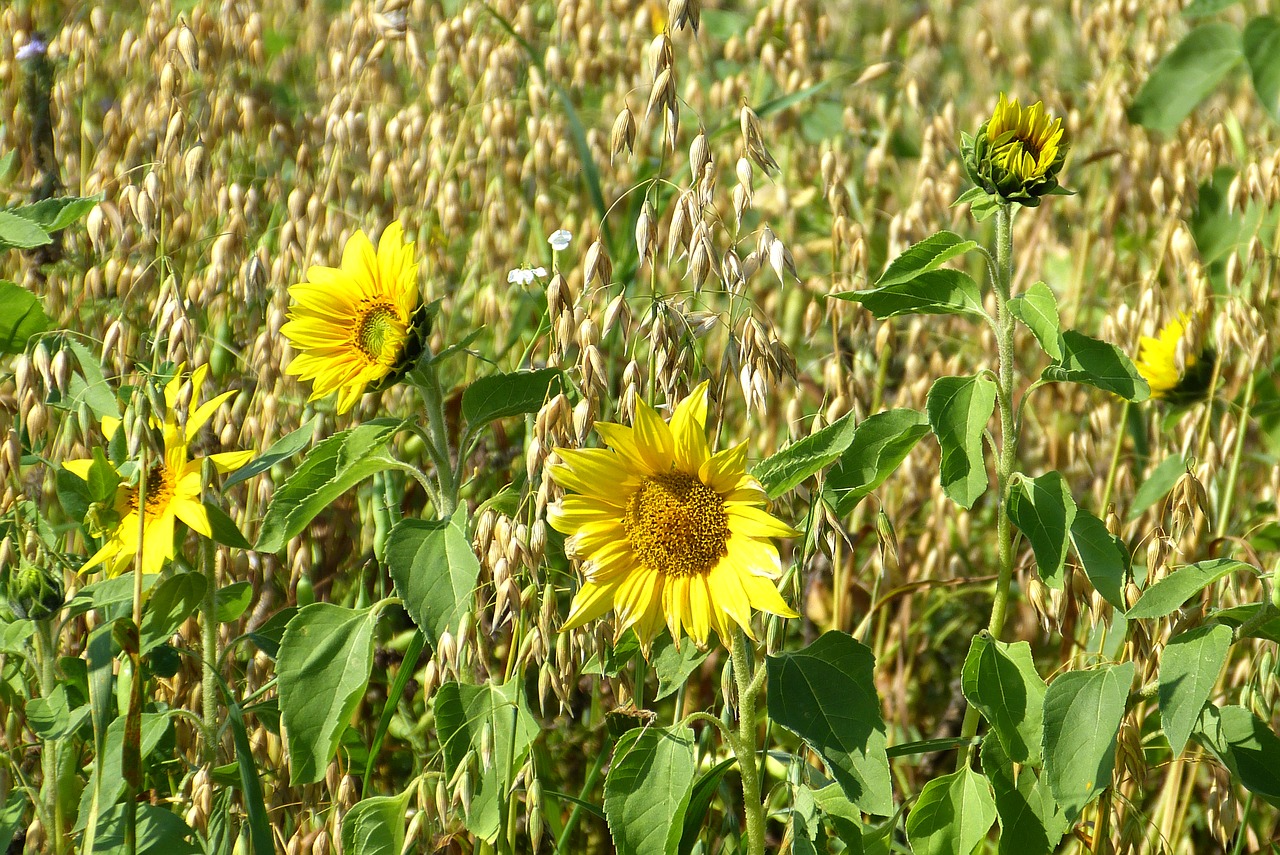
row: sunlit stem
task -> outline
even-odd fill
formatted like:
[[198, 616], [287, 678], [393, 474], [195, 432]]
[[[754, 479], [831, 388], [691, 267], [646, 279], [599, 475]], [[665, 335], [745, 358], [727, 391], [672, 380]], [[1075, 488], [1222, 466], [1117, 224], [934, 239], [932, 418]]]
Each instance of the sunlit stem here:
[[765, 813], [761, 795], [761, 783], [757, 755], [757, 727], [756, 704], [758, 694], [763, 685], [763, 679], [756, 679], [754, 656], [743, 633], [739, 631], [735, 634], [731, 653], [732, 669], [737, 688], [738, 730], [736, 735], [730, 735], [729, 741], [736, 757], [742, 782], [747, 838], [746, 855], [765, 855]]
[[1131, 405], [1129, 401], [1125, 400], [1122, 406], [1107, 476], [1104, 487], [1100, 509], [1103, 514], [1107, 513], [1116, 480], [1123, 443], [1127, 428], [1128, 419]]
[[[1016, 459], [1017, 439], [1014, 416], [1015, 408], [1013, 397], [1014, 375], [1014, 318], [1008, 307], [1011, 292], [1013, 268], [1012, 233], [1013, 205], [1001, 202], [997, 210], [997, 234], [994, 278], [997, 309], [995, 328], [998, 352], [997, 399], [1001, 428], [1000, 444], [997, 459], [997, 487], [998, 491], [997, 528], [998, 574], [988, 629], [992, 637], [1000, 638], [1006, 618], [1014, 565], [1012, 528], [1008, 510], [1008, 490]], [[961, 733], [962, 738], [971, 739], [977, 732], [980, 713], [971, 705], [966, 711]], [[957, 768], [961, 768], [969, 762], [971, 747], [960, 749]]]
[[216, 552], [214, 542], [209, 538], [201, 538], [201, 565], [204, 572], [206, 583], [205, 593], [201, 607], [202, 641], [201, 645], [202, 665], [203, 746], [205, 763], [211, 767], [216, 761], [218, 723], [216, 674], [219, 659], [218, 642], [218, 629], [216, 615]]
[[[47, 742], [41, 755], [43, 779], [42, 793], [44, 805], [42, 820], [46, 826], [46, 837], [52, 842], [56, 855], [63, 855], [67, 850], [67, 837], [64, 833], [65, 826], [59, 795], [59, 776], [58, 771], [61, 740], [54, 739]], [[37, 629], [34, 640], [41, 697], [47, 698], [52, 694], [58, 683], [55, 667], [57, 655], [57, 615], [36, 622]]]
[[444, 408], [444, 396], [432, 354], [428, 348], [417, 366], [409, 373], [409, 378], [421, 394], [428, 419], [427, 445], [435, 463], [438, 485], [438, 516], [442, 518], [451, 517], [458, 504], [459, 478], [452, 462], [447, 421]]

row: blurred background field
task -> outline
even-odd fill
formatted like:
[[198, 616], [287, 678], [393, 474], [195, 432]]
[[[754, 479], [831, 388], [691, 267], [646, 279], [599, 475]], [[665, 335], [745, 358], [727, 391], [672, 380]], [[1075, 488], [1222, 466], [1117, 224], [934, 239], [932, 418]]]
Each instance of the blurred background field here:
[[[0, 254], [0, 275], [32, 290], [65, 333], [8, 362], [0, 378], [0, 434], [20, 433], [25, 453], [53, 462], [85, 456], [101, 439], [77, 375], [126, 386], [166, 363], [210, 364], [212, 388], [241, 391], [202, 435], [203, 451], [265, 448], [305, 423], [317, 437], [381, 415], [410, 416], [418, 402], [404, 388], [370, 396], [344, 417], [285, 374], [287, 290], [313, 264], [336, 265], [346, 237], [399, 221], [417, 245], [424, 298], [443, 301], [430, 344], [471, 350], [448, 363], [455, 388], [490, 369], [564, 367], [573, 389], [526, 422], [507, 422], [468, 461], [466, 486], [483, 580], [468, 630], [416, 670], [364, 795], [398, 792], [436, 748], [428, 693], [451, 675], [529, 669], [530, 702], [545, 731], [524, 786], [519, 838], [528, 851], [611, 852], [606, 822], [561, 794], [600, 803], [600, 764], [637, 694], [634, 671], [617, 672], [609, 629], [555, 633], [578, 579], [543, 516], [555, 493], [544, 466], [554, 447], [584, 443], [595, 420], [628, 421], [637, 398], [661, 405], [712, 379], [711, 428], [722, 444], [749, 438], [757, 460], [851, 412], [859, 419], [894, 406], [922, 410], [932, 380], [994, 363], [994, 337], [956, 320], [922, 317], [881, 321], [830, 294], [866, 287], [906, 247], [943, 227], [988, 242], [991, 228], [952, 203], [969, 185], [958, 157], [960, 132], [974, 133], [1003, 91], [1063, 116], [1073, 145], [1061, 181], [1075, 192], [1017, 216], [1015, 291], [1044, 280], [1057, 296], [1064, 322], [1136, 354], [1138, 340], [1183, 311], [1200, 311], [1221, 360], [1213, 401], [1179, 409], [1058, 383], [1037, 390], [1024, 415], [1021, 467], [1063, 472], [1078, 498], [1127, 542], [1147, 579], [1180, 564], [1230, 553], [1268, 572], [1280, 568], [1280, 401], [1273, 336], [1280, 318], [1280, 123], [1238, 70], [1168, 133], [1135, 124], [1129, 109], [1157, 61], [1194, 25], [1177, 2], [703, 2], [697, 31], [673, 28], [667, 5], [650, 2], [247, 2], [65, 3], [17, 0], [0, 11], [0, 153], [19, 153], [0, 181], [4, 202], [17, 204], [48, 188], [104, 201], [42, 252]], [[790, 545], [789, 596], [804, 618], [774, 626], [769, 649], [798, 645], [836, 627], [873, 646], [889, 744], [957, 735], [964, 706], [958, 676], [972, 635], [986, 625], [995, 570], [992, 496], [966, 512], [945, 499], [937, 480], [938, 445], [926, 438], [875, 495], [841, 518], [798, 491], [773, 510], [811, 535]], [[1199, 748], [1173, 759], [1161, 734], [1138, 717], [1121, 732], [1110, 832], [1124, 852], [1259, 851], [1275, 836], [1276, 811], [1237, 788]], [[278, 555], [228, 550], [219, 568], [225, 582], [249, 582], [249, 606], [221, 630], [229, 642], [300, 602], [369, 603], [391, 587], [374, 554], [384, 521], [420, 513], [427, 499], [408, 478], [386, 472], [341, 499]], [[323, 783], [293, 788], [269, 703], [247, 722], [278, 847], [291, 852], [332, 852], [337, 810], [359, 799], [367, 745], [411, 632], [407, 617], [382, 622], [373, 681], [345, 746]], [[1131, 649], [1150, 668], [1181, 615], [1136, 636], [1078, 573], [1056, 592], [1034, 578], [1024, 541], [1007, 639], [1030, 641], [1044, 677]], [[179, 719], [147, 770], [152, 794], [202, 831], [210, 816], [210, 779], [195, 774], [192, 725]], [[1271, 641], [1239, 646], [1215, 694], [1271, 720], [1280, 682]], [[663, 721], [716, 703], [722, 650], [700, 663], [686, 687], [658, 701], [656, 676], [639, 699]], [[472, 852], [453, 781], [418, 830], [422, 851]], [[53, 466], [28, 465], [5, 483], [0, 515], [33, 499], [60, 525]], [[250, 539], [289, 462], [228, 490], [223, 501]], [[37, 37], [49, 43], [51, 148], [45, 147], [21, 48]], [[270, 642], [234, 645], [225, 676], [247, 697], [273, 676]], [[892, 761], [900, 802], [952, 764], [951, 754], [921, 754]], [[715, 803], [698, 845], [703, 853], [735, 852], [738, 820], [729, 796]], [[10, 766], [31, 766], [33, 738], [11, 691], [1, 697]], [[199, 663], [186, 662], [157, 688], [157, 702], [199, 709]], [[1213, 609], [1259, 600], [1261, 585], [1235, 577], [1205, 595]], [[1237, 25], [1271, 5], [1251, 1], [1214, 14]], [[1047, 361], [1020, 330], [1019, 356], [1028, 367]], [[1061, 851], [1092, 851], [1086, 823]], [[560, 228], [573, 233], [568, 249], [553, 253], [546, 238]], [[541, 268], [527, 285], [508, 279], [513, 268]], [[425, 453], [409, 441], [397, 453], [413, 461]]]

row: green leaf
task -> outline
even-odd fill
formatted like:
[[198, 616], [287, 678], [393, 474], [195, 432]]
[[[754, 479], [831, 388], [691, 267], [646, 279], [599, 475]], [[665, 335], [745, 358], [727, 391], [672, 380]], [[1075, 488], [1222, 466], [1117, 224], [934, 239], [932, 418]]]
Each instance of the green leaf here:
[[1079, 507], [1071, 526], [1071, 541], [1084, 571], [1091, 583], [1107, 602], [1120, 611], [1125, 611], [1124, 589], [1130, 565], [1129, 553], [1120, 539], [1111, 533], [1102, 521], [1085, 509]]
[[1161, 653], [1159, 668], [1159, 699], [1162, 727], [1175, 758], [1181, 755], [1208, 701], [1227, 657], [1233, 636], [1232, 630], [1223, 623], [1194, 628], [1171, 639]]
[[35, 625], [31, 620], [20, 619], [7, 623], [0, 623], [0, 654], [22, 654], [34, 637]]
[[1234, 705], [1222, 707], [1212, 705], [1205, 707], [1194, 734], [1196, 740], [1215, 756], [1245, 788], [1274, 806], [1280, 806], [1280, 740], [1267, 724], [1246, 708]]
[[940, 231], [910, 247], [893, 260], [875, 283], [877, 288], [906, 283], [924, 273], [939, 269], [943, 264], [952, 259], [977, 248], [977, 243], [971, 240], [967, 240], [949, 231]]
[[966, 191], [952, 203], [952, 208], [964, 204], [971, 204], [971, 214], [977, 222], [982, 222], [988, 219], [998, 211], [998, 202], [996, 198], [988, 193], [980, 187], [973, 187]]
[[101, 817], [94, 847], [95, 855], [142, 855], [201, 855], [203, 848], [195, 843], [195, 833], [177, 813], [144, 802], [137, 806], [136, 819], [136, 838], [134, 847], [128, 846], [126, 838], [126, 805], [120, 805]]
[[244, 809], [250, 844], [254, 855], [271, 855], [273, 851], [270, 823], [263, 796], [261, 781], [247, 734], [242, 710], [226, 683], [219, 678], [219, 688], [223, 691], [227, 712], [227, 719], [235, 748], [240, 787], [240, 796]]
[[215, 620], [219, 623], [229, 623], [238, 619], [248, 608], [252, 602], [254, 590], [250, 582], [242, 581], [223, 586], [215, 592]]
[[[848, 848], [849, 855], [864, 855], [873, 850], [867, 849], [863, 833], [863, 822], [861, 812], [847, 798], [839, 784], [830, 784], [810, 792], [811, 796], [825, 819], [833, 825], [839, 838]], [[897, 824], [891, 819], [888, 824]]]
[[38, 298], [25, 289], [11, 282], [0, 280], [0, 354], [16, 354], [24, 352], [29, 338], [51, 329], [52, 322], [46, 314]]
[[526, 707], [519, 675], [505, 684], [488, 683], [476, 686], [447, 682], [438, 689], [433, 704], [437, 729], [449, 775], [454, 776], [471, 751], [480, 756], [488, 730], [491, 747], [491, 761], [474, 784], [476, 790], [466, 822], [467, 829], [476, 836], [492, 842], [499, 832], [499, 803], [507, 801], [514, 772], [524, 763], [529, 747], [540, 731], [538, 723]]
[[1232, 24], [1219, 22], [1201, 25], [1187, 34], [1178, 45], [1157, 64], [1135, 98], [1129, 110], [1129, 121], [1171, 136], [1185, 118], [1208, 96], [1242, 59], [1240, 31]]
[[37, 224], [8, 210], [0, 210], [0, 251], [13, 248], [22, 249], [28, 249], [52, 243], [52, 239], [48, 233]]
[[993, 789], [1000, 828], [998, 855], [1051, 855], [1066, 832], [1068, 824], [1045, 783], [1033, 768], [1022, 768], [1015, 772], [1000, 739], [984, 739], [981, 751], [982, 767]]
[[1061, 674], [1049, 685], [1044, 702], [1044, 769], [1046, 782], [1068, 820], [1074, 822], [1082, 809], [1110, 784], [1117, 737], [1135, 667], [1131, 661], [1090, 671], [1072, 671]]
[[223, 491], [228, 490], [235, 485], [256, 475], [269, 470], [278, 463], [302, 451], [314, 437], [315, 425], [320, 416], [316, 415], [298, 428], [278, 440], [263, 454], [229, 475], [223, 482]]
[[1055, 470], [1034, 479], [1018, 478], [1010, 487], [1009, 514], [1012, 521], [1031, 543], [1040, 577], [1050, 587], [1061, 590], [1063, 586], [1063, 570], [1070, 541], [1070, 533], [1078, 510], [1064, 478]]
[[736, 758], [729, 757], [702, 773], [694, 783], [684, 816], [682, 833], [677, 855], [690, 855], [697, 841], [708, 810], [724, 776], [736, 763]]
[[1007, 644], [994, 639], [987, 631], [975, 635], [962, 669], [962, 688], [965, 698], [979, 710], [992, 727], [1008, 754], [1014, 761], [1038, 767], [1041, 762], [1041, 745], [1043, 738], [1043, 710], [1046, 685], [1036, 671], [1029, 644], [1025, 641]]
[[867, 813], [886, 816], [893, 812], [890, 774], [885, 749], [885, 728], [873, 677], [874, 657], [870, 649], [845, 633], [831, 630], [802, 650], [771, 655], [767, 657], [768, 695], [768, 714], [776, 722], [804, 739], [822, 756], [851, 802]]
[[980, 289], [976, 282], [964, 272], [950, 268], [926, 271], [902, 283], [872, 289], [839, 293], [831, 295], [836, 298], [860, 303], [878, 319], [885, 319], [907, 314], [962, 315], [977, 318], [985, 317]]
[[695, 776], [693, 731], [687, 727], [677, 726], [671, 728], [651, 727], [635, 728], [624, 734], [617, 744], [604, 787], [604, 805], [610, 831], [618, 855], [675, 855], [678, 849]]
[[252, 546], [232, 519], [220, 505], [205, 501], [203, 502], [209, 521], [213, 540], [217, 543], [235, 549], [250, 550]]
[[1043, 282], [1036, 282], [1023, 293], [1010, 299], [1007, 305], [1010, 313], [1030, 330], [1046, 354], [1054, 360], [1062, 360], [1062, 348], [1059, 312], [1055, 296], [1050, 288]]
[[988, 477], [983, 454], [983, 436], [996, 403], [997, 384], [985, 374], [963, 377], [946, 376], [937, 379], [928, 392], [926, 407], [929, 423], [942, 449], [940, 469], [942, 487], [948, 498], [968, 510], [987, 489]]
[[839, 515], [847, 515], [867, 495], [879, 487], [900, 464], [929, 429], [927, 417], [917, 411], [903, 408], [874, 414], [858, 424], [851, 442], [826, 477], [824, 484], [824, 496]]
[[1145, 590], [1126, 616], [1131, 619], [1158, 618], [1171, 613], [1204, 588], [1237, 571], [1246, 571], [1256, 574], [1256, 569], [1246, 563], [1231, 559], [1212, 559], [1178, 568]]
[[1186, 459], [1180, 455], [1172, 455], [1159, 464], [1139, 487], [1135, 493], [1128, 515], [1130, 521], [1137, 519], [1143, 513], [1166, 496], [1186, 471]]
[[36, 697], [27, 702], [24, 710], [27, 721], [33, 731], [41, 740], [48, 741], [64, 738], [79, 730], [89, 716], [90, 708], [88, 704], [84, 704], [74, 710], [70, 709], [67, 694], [67, 686], [59, 683], [47, 697]]
[[689, 677], [705, 660], [711, 649], [699, 650], [691, 643], [682, 644], [678, 651], [668, 635], [663, 634], [655, 644], [657, 651], [653, 659], [653, 667], [659, 681], [658, 693], [655, 697], [655, 701], [663, 699], [674, 693], [685, 684]]
[[[126, 719], [117, 716], [106, 729], [103, 751], [94, 762], [94, 775], [101, 774], [100, 813], [98, 823], [98, 834], [103, 833], [103, 827], [108, 821], [106, 811], [125, 794], [126, 784], [122, 771]], [[170, 729], [169, 715], [162, 713], [142, 713], [140, 724], [140, 759], [145, 760], [155, 751]], [[82, 791], [75, 832], [87, 828], [93, 791], [91, 785]], [[95, 846], [95, 852], [103, 851]]]
[[327, 603], [315, 603], [298, 610], [284, 632], [277, 658], [279, 703], [291, 764], [290, 783], [294, 785], [316, 782], [321, 779], [337, 750], [341, 735], [365, 691], [372, 667], [374, 647], [373, 632], [378, 613], [373, 609], [349, 609]]
[[1244, 29], [1243, 40], [1244, 52], [1250, 71], [1255, 91], [1263, 105], [1275, 120], [1280, 121], [1280, 20], [1273, 16], [1258, 16], [1250, 20]]
[[[14, 788], [8, 795], [0, 809], [0, 852], [9, 852], [12, 841], [17, 832], [25, 828], [24, 818], [29, 800], [25, 791], [20, 788]], [[0, 176], [4, 171], [0, 170]]]
[[1182, 17], [1190, 19], [1212, 15], [1239, 4], [1241, 0], [1192, 0], [1181, 12]]
[[933, 779], [926, 784], [906, 820], [906, 830], [914, 855], [968, 855], [983, 841], [996, 818], [996, 805], [987, 778], [965, 765], [956, 772]]
[[434, 649], [444, 631], [457, 634], [460, 617], [472, 607], [480, 565], [472, 550], [466, 530], [466, 511], [464, 506], [458, 509], [450, 520], [403, 519], [389, 533], [385, 554], [389, 572], [406, 610]]
[[853, 414], [849, 413], [818, 431], [792, 444], [762, 461], [753, 468], [752, 474], [760, 481], [770, 499], [777, 499], [835, 461], [853, 440], [856, 427]]
[[494, 420], [517, 415], [537, 412], [548, 399], [558, 393], [562, 385], [562, 375], [560, 369], [549, 368], [533, 371], [521, 371], [508, 374], [499, 374], [481, 378], [470, 384], [462, 394], [462, 414], [470, 430], [473, 431]]
[[341, 823], [342, 851], [358, 855], [400, 855], [404, 842], [407, 822], [406, 813], [410, 797], [414, 791], [407, 790], [398, 796], [376, 796], [363, 799], [351, 808], [343, 817]]
[[103, 200], [103, 195], [99, 194], [92, 197], [59, 197], [46, 199], [14, 209], [13, 213], [34, 223], [46, 232], [51, 233], [62, 230], [84, 217]]
[[176, 573], [155, 586], [145, 604], [140, 636], [140, 652], [144, 655], [157, 646], [167, 641], [199, 606], [204, 596], [207, 584], [204, 576], [198, 573]]
[[1129, 357], [1113, 345], [1072, 330], [1068, 330], [1062, 333], [1062, 358], [1044, 369], [1042, 376], [1046, 381], [1081, 383], [1113, 393], [1134, 403], [1146, 400], [1150, 394], [1149, 386], [1139, 373]]
[[260, 552], [275, 553], [283, 549], [288, 540], [300, 533], [313, 518], [349, 489], [363, 480], [388, 467], [388, 461], [380, 454], [399, 424], [380, 421], [363, 424], [353, 429], [334, 434], [313, 448], [299, 467], [275, 493], [265, 515], [255, 549]]

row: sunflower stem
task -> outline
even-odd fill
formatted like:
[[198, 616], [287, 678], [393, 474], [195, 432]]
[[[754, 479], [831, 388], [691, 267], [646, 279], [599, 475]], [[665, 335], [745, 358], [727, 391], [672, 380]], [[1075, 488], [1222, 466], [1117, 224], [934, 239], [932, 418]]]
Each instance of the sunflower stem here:
[[452, 461], [449, 439], [448, 425], [444, 408], [444, 396], [431, 351], [427, 347], [419, 365], [408, 375], [422, 396], [428, 419], [429, 435], [427, 444], [437, 468], [438, 494], [437, 514], [442, 518], [451, 517], [458, 504], [459, 478]]
[[[61, 739], [47, 741], [41, 754], [43, 810], [41, 818], [47, 829], [46, 835], [52, 842], [56, 855], [63, 855], [67, 850], [67, 841], [61, 801], [59, 797], [60, 785], [58, 770]], [[55, 615], [36, 622], [36, 632], [33, 639], [39, 670], [38, 676], [41, 698], [49, 698], [58, 684], [56, 665], [58, 637], [58, 619]]]
[[734, 636], [731, 652], [732, 667], [738, 693], [738, 733], [730, 742], [739, 766], [743, 790], [747, 837], [746, 855], [765, 855], [765, 813], [761, 795], [760, 771], [757, 762], [757, 728], [756, 701], [764, 679], [757, 679], [753, 652], [748, 649], [745, 634], [738, 630]]
[[[1017, 440], [1013, 394], [1014, 380], [1014, 318], [1007, 305], [1011, 296], [1013, 268], [1012, 223], [1014, 210], [1011, 203], [1001, 202], [997, 210], [996, 271], [996, 293], [997, 311], [995, 329], [998, 349], [997, 402], [1001, 426], [999, 453], [997, 457], [997, 488], [998, 492], [997, 525], [998, 574], [988, 629], [993, 638], [1000, 638], [1007, 614], [1014, 563], [1012, 526], [1008, 511], [1008, 491], [1016, 460]], [[969, 706], [966, 710], [960, 737], [970, 740], [976, 735], [980, 714], [975, 707]], [[965, 768], [970, 759], [971, 743], [959, 751], [957, 769]]]
[[216, 616], [216, 558], [214, 542], [209, 538], [201, 538], [200, 545], [201, 564], [207, 584], [201, 607], [202, 640], [201, 644], [202, 664], [203, 747], [204, 761], [211, 769], [216, 760], [216, 735], [218, 731], [216, 671], [219, 659], [218, 644], [218, 630]]

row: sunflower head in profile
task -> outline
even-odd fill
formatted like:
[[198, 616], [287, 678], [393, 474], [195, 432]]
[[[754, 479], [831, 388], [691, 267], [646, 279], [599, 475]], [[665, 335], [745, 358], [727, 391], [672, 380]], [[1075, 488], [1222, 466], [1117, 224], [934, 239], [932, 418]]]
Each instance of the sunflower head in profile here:
[[[166, 409], [164, 420], [157, 424], [163, 435], [163, 454], [129, 482], [122, 478], [111, 507], [92, 514], [89, 523], [92, 534], [104, 538], [103, 546], [80, 567], [82, 573], [101, 566], [109, 577], [123, 573], [141, 549], [143, 574], [158, 573], [175, 554], [174, 537], [178, 520], [204, 537], [213, 537], [208, 512], [202, 501], [204, 486], [202, 471], [205, 459], [210, 460], [218, 472], [225, 473], [240, 468], [254, 456], [254, 451], [236, 451], [212, 454], [205, 458], [191, 458], [189, 446], [197, 433], [234, 392], [224, 392], [201, 405], [198, 395], [209, 368], [203, 365], [193, 371], [190, 378], [192, 390], [185, 423], [180, 424], [175, 412], [180, 400], [184, 378], [182, 367], [164, 389]], [[65, 461], [62, 467], [88, 482], [95, 459]], [[106, 417], [101, 424], [108, 439], [122, 428], [119, 418]], [[139, 540], [139, 493], [143, 504], [142, 536]]]
[[549, 470], [553, 479], [569, 492], [549, 512], [550, 525], [571, 537], [566, 547], [583, 562], [584, 583], [576, 595], [563, 629], [574, 629], [614, 611], [618, 635], [631, 627], [646, 649], [665, 624], [678, 645], [682, 632], [704, 646], [712, 630], [729, 646], [735, 624], [752, 637], [752, 609], [786, 617], [798, 616], [779, 595], [775, 581], [781, 574], [780, 554], [770, 538], [795, 536], [797, 532], [765, 511], [767, 498], [760, 484], [746, 472], [746, 443], [712, 454], [706, 439], [707, 386], [705, 382], [675, 407], [668, 423], [644, 402], [638, 402], [633, 427], [600, 422], [595, 427], [609, 448], [558, 450], [562, 463]]
[[288, 321], [280, 330], [298, 352], [285, 372], [313, 383], [310, 401], [338, 392], [338, 413], [348, 412], [365, 392], [378, 392], [398, 382], [420, 357], [428, 326], [428, 307], [422, 302], [417, 281], [418, 264], [414, 259], [414, 243], [404, 241], [402, 225], [395, 221], [384, 230], [376, 247], [362, 231], [357, 231], [345, 244], [340, 268], [313, 266], [307, 270], [307, 280], [288, 289], [292, 300]]
[[1151, 398], [1166, 401], [1179, 406], [1194, 403], [1204, 398], [1208, 391], [1216, 361], [1216, 352], [1205, 343], [1202, 325], [1195, 316], [1180, 313], [1152, 337], [1144, 336], [1140, 338], [1136, 368], [1149, 385]]
[[962, 160], [971, 179], [988, 194], [1029, 207], [1038, 206], [1043, 195], [1061, 192], [1057, 178], [1069, 148], [1061, 118], [1050, 118], [1041, 102], [1022, 109], [1017, 99], [1007, 100], [1002, 92], [992, 117], [983, 124], [975, 137], [962, 136]]

